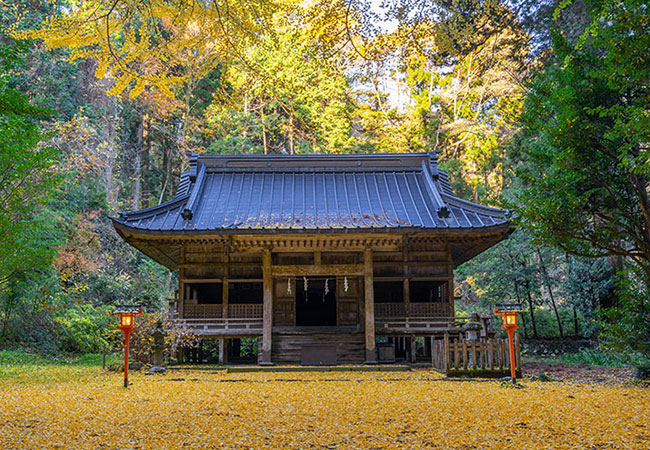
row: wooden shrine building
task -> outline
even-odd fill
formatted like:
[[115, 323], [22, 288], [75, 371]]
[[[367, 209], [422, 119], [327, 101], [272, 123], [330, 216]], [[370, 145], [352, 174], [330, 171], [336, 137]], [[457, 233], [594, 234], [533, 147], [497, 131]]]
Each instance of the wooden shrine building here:
[[459, 331], [460, 322], [454, 318], [453, 269], [503, 239], [512, 231], [504, 210], [486, 207], [454, 197], [446, 173], [438, 168], [434, 153], [412, 154], [267, 156], [191, 155], [190, 170], [182, 174], [177, 196], [169, 202], [139, 211], [123, 213], [112, 221], [118, 233], [132, 246], [179, 274], [178, 294], [173, 306], [176, 319], [198, 336], [231, 340], [257, 336], [259, 363], [358, 363], [378, 361], [377, 342], [415, 342], [416, 337], [438, 337]]

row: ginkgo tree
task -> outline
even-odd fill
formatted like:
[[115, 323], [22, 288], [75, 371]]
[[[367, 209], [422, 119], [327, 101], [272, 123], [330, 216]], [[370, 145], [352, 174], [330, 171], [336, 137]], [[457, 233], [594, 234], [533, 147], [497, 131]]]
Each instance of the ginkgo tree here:
[[189, 71], [195, 76], [206, 75], [223, 61], [235, 58], [244, 59], [248, 44], [268, 31], [267, 22], [273, 10], [291, 7], [291, 2], [264, 0], [193, 1], [183, 0], [82, 0], [69, 2], [59, 5], [45, 22], [35, 27], [25, 27], [19, 20], [10, 31], [14, 37], [40, 39], [49, 49], [66, 48], [71, 49], [70, 60], [93, 58], [98, 62], [96, 76], [101, 78], [110, 73], [115, 80], [109, 94], [119, 94], [128, 90], [130, 98], [136, 97], [148, 86], [160, 90], [169, 97], [173, 96], [173, 89], [184, 82]]

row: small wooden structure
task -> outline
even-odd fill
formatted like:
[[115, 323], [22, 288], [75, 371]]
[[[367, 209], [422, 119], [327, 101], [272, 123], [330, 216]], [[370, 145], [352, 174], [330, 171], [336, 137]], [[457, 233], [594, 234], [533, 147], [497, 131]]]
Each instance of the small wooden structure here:
[[[451, 376], [464, 376], [499, 375], [508, 376], [510, 372], [509, 344], [507, 339], [485, 338], [478, 340], [450, 339], [449, 335], [445, 335], [442, 339], [432, 340], [432, 363], [435, 370]], [[521, 366], [519, 336], [515, 334], [515, 368], [518, 374], [521, 374]]]
[[178, 295], [171, 306], [176, 320], [197, 335], [221, 339], [223, 343], [245, 337], [259, 337], [258, 361], [263, 364], [278, 363], [340, 364], [378, 361], [376, 342], [393, 345], [398, 358], [431, 357], [431, 339], [461, 335], [465, 321], [454, 317], [453, 269], [506, 237], [512, 231], [505, 211], [474, 204], [454, 196], [445, 173], [438, 168], [435, 153], [414, 154], [269, 156], [241, 156], [191, 155], [189, 172], [183, 173], [176, 198], [155, 207], [120, 215], [112, 220], [118, 233], [130, 244], [179, 274]]

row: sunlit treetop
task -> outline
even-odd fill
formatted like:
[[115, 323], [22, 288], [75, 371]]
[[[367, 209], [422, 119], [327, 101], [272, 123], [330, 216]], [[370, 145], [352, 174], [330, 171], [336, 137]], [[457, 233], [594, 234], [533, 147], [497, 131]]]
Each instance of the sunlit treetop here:
[[[115, 81], [108, 93], [115, 95], [125, 93], [134, 98], [147, 89], [158, 90], [169, 97], [173, 97], [173, 90], [190, 77], [195, 80], [204, 77], [217, 67], [235, 62], [254, 71], [259, 69], [249, 57], [249, 48], [256, 45], [272, 45], [283, 32], [300, 29], [312, 39], [310, 50], [325, 64], [338, 65], [342, 53], [353, 58], [370, 60], [380, 58], [388, 51], [406, 45], [423, 52], [422, 42], [435, 41], [431, 49], [440, 56], [462, 53], [476, 45], [509, 14], [501, 3], [490, 0], [474, 0], [459, 2], [420, 0], [396, 0], [380, 5], [368, 0], [61, 0], [54, 0], [49, 18], [36, 25], [21, 17], [8, 32], [16, 38], [41, 40], [48, 49], [69, 48], [71, 60], [91, 58], [97, 60], [96, 76], [101, 78], [110, 75]], [[398, 27], [398, 32], [387, 38], [382, 38], [381, 24], [389, 22]]]
[[156, 88], [171, 97], [171, 89], [191, 73], [194, 78], [208, 73], [223, 61], [245, 58], [245, 49], [250, 42], [269, 32], [269, 20], [274, 12], [284, 9], [288, 11], [295, 7], [293, 0], [230, 0], [226, 1], [158, 0], [75, 0], [56, 4], [53, 9], [54, 13], [36, 28], [25, 27], [19, 20], [10, 32], [14, 37], [41, 40], [49, 49], [66, 48], [71, 49], [70, 60], [93, 58], [97, 60], [96, 77], [103, 78], [110, 73], [116, 80], [109, 93], [115, 95], [127, 91], [130, 97], [136, 97], [147, 87]]

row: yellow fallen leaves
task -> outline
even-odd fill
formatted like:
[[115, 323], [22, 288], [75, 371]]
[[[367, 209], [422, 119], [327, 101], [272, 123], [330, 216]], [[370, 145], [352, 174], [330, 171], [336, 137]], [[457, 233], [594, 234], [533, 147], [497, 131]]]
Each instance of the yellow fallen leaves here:
[[43, 382], [21, 383], [15, 378], [0, 380], [0, 449], [14, 449], [299, 449], [645, 449], [650, 448], [650, 390], [641, 387], [528, 382], [523, 389], [505, 389], [496, 381], [445, 381], [433, 372], [322, 372], [226, 374], [222, 372], [174, 371], [164, 376], [132, 375], [133, 385], [127, 390], [122, 389], [120, 374], [89, 374]]

